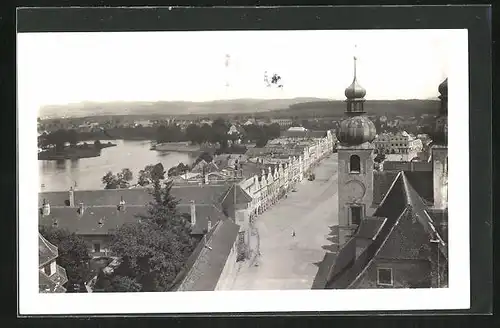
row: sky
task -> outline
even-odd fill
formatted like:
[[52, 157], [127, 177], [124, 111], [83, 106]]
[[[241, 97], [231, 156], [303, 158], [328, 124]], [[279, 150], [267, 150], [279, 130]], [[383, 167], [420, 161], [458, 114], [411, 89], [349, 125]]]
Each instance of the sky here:
[[[340, 31], [329, 30], [325, 31], [206, 31], [172, 32], [54, 33], [18, 33], [17, 48], [18, 96], [25, 106], [36, 107], [53, 104], [65, 104], [86, 101], [205, 101], [221, 99], [252, 98], [272, 99], [277, 98], [313, 97], [343, 100], [344, 90], [353, 80], [353, 55], [357, 57], [357, 75], [359, 84], [367, 90], [366, 99], [424, 99], [437, 97], [437, 86], [447, 75], [447, 64], [450, 54], [448, 43], [449, 30], [358, 30]], [[263, 77], [267, 70], [269, 76], [277, 72], [282, 78], [283, 88], [267, 88]]]

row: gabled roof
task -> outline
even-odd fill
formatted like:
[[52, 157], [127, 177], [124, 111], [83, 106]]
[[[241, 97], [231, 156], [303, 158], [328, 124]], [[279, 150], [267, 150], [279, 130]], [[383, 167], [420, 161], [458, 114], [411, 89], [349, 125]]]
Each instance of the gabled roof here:
[[[405, 175], [410, 183], [424, 200], [429, 203], [433, 203], [433, 175], [432, 171], [429, 172], [425, 171], [404, 171]], [[384, 197], [388, 192], [391, 185], [400, 171], [374, 171], [373, 190], [373, 204], [377, 205], [381, 203]]]
[[56, 246], [52, 244], [39, 233], [39, 265], [40, 267], [49, 262], [57, 258], [58, 256], [58, 250]]
[[236, 241], [239, 230], [239, 226], [229, 220], [224, 220], [219, 222], [205, 238], [203, 238], [195, 251], [188, 261], [186, 268], [178, 277], [173, 290], [180, 291], [211, 291], [215, 290], [221, 274], [226, 264], [229, 255]]
[[[374, 216], [381, 218], [386, 218], [385, 223], [380, 227], [379, 232], [373, 241], [360, 256], [356, 259], [356, 238], [359, 233], [365, 234], [361, 228], [342, 248], [335, 264], [331, 271], [326, 288], [349, 288], [356, 282], [369, 267], [377, 256], [388, 258], [427, 258], [425, 254], [426, 246], [430, 244], [430, 239], [441, 238], [439, 234], [426, 211], [428, 207], [420, 196], [410, 183], [405, 172], [400, 171], [397, 175], [381, 204], [375, 211]], [[447, 245], [443, 240], [439, 249], [447, 259]], [[367, 229], [371, 232], [375, 229]]]
[[229, 189], [223, 196], [220, 201], [220, 203], [231, 202], [229, 203], [240, 204], [244, 204], [248, 203], [252, 201], [252, 197], [237, 184], [233, 184]]

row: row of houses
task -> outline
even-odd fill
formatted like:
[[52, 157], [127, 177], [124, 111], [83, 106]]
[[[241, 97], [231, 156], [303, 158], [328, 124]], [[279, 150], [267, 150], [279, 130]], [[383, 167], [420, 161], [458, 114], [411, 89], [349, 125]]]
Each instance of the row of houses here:
[[[178, 211], [190, 219], [192, 226], [192, 233], [199, 241], [198, 247], [191, 257], [186, 268], [177, 279], [176, 290], [213, 290], [224, 270], [234, 267], [235, 263], [248, 257], [249, 229], [250, 220], [254, 218], [279, 200], [294, 184], [303, 179], [313, 166], [333, 150], [333, 136], [329, 131], [325, 138], [317, 139], [304, 148], [301, 155], [274, 163], [263, 158], [248, 158], [238, 155], [226, 162], [227, 166], [220, 169], [215, 162], [210, 164], [217, 181], [206, 179], [210, 174], [205, 173], [202, 181], [207, 181], [212, 183], [175, 184], [170, 191], [179, 202]], [[71, 188], [67, 191], [39, 193], [39, 225], [61, 228], [77, 234], [86, 241], [90, 254], [94, 257], [113, 256], [109, 246], [113, 232], [125, 223], [135, 223], [140, 221], [140, 216], [147, 214], [147, 204], [152, 201], [151, 188], [103, 190], [78, 190]], [[219, 165], [223, 167], [223, 162], [219, 160]]]

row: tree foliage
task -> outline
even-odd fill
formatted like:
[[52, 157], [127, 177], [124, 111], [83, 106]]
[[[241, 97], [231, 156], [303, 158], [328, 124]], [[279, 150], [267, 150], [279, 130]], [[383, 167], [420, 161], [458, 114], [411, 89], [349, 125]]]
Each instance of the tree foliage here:
[[60, 151], [64, 150], [65, 144], [68, 143], [73, 146], [77, 144], [79, 140], [78, 133], [74, 130], [70, 130], [60, 129], [53, 132], [46, 134], [40, 135], [38, 144], [44, 148], [50, 146], [55, 146], [56, 151]]
[[123, 168], [121, 172], [114, 174], [110, 171], [105, 174], [102, 178], [102, 182], [105, 186], [105, 189], [114, 189], [127, 188], [130, 186], [130, 182], [133, 178], [133, 174], [131, 170], [127, 168]]
[[66, 230], [53, 227], [48, 227], [40, 225], [39, 228], [39, 232], [51, 243], [58, 247], [58, 251], [59, 255], [57, 260], [58, 264], [65, 269], [68, 277], [68, 291], [73, 291], [72, 286], [77, 284], [83, 287], [86, 282], [91, 279], [91, 271], [89, 267], [90, 255], [89, 257], [87, 245], [84, 240], [77, 235]]
[[141, 216], [139, 223], [123, 225], [114, 233], [111, 244], [111, 250], [124, 260], [117, 271], [117, 275], [127, 278], [121, 278], [115, 284], [111, 283], [106, 288], [110, 291], [119, 288], [137, 288], [141, 285], [141, 291], [147, 292], [154, 291], [168, 291], [177, 275], [181, 270], [196, 245], [196, 240], [190, 235], [190, 222], [177, 211], [177, 201], [170, 193], [172, 183], [167, 181], [162, 188], [160, 180], [154, 181], [153, 200], [148, 207], [148, 214]]

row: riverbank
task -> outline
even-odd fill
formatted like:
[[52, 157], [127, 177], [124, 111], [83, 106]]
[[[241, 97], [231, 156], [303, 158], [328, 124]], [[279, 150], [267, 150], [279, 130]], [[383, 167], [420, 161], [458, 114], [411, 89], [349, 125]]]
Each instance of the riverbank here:
[[105, 148], [114, 147], [118, 145], [108, 142], [99, 146], [89, 145], [79, 145], [71, 147], [66, 147], [63, 151], [59, 151], [59, 152], [54, 149], [45, 150], [38, 153], [38, 160], [54, 160], [77, 159], [97, 157], [101, 155], [101, 149]]
[[189, 142], [169, 142], [167, 143], [163, 143], [153, 144], [150, 149], [158, 151], [167, 151], [187, 153], [199, 153], [206, 152], [213, 153], [217, 150], [216, 146], [203, 146], [190, 144]]

